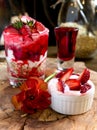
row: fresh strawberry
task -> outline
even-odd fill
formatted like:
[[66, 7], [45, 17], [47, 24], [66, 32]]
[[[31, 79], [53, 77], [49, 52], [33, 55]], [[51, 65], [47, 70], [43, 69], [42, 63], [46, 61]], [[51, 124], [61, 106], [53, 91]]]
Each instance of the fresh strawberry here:
[[65, 93], [64, 92], [64, 84], [60, 79], [57, 84], [58, 89], [57, 87], [58, 91]]
[[19, 35], [19, 33], [17, 29], [13, 28], [13, 26], [9, 25], [11, 26], [6, 27], [4, 31], [6, 34], [8, 32], [9, 35], [10, 33], [13, 37], [13, 35], [16, 36], [14, 35]]
[[60, 72], [56, 74], [56, 78], [60, 78], [65, 74], [66, 70], [64, 70], [60, 71]]
[[36, 27], [39, 32], [45, 30], [44, 24], [43, 26], [40, 22], [36, 21], [35, 24]]
[[68, 68], [70, 69], [66, 69], [64, 73], [60, 78], [60, 80], [64, 81], [64, 82], [69, 79], [69, 78], [72, 74], [74, 70], [73, 68]]
[[22, 35], [25, 36], [31, 36], [31, 30], [29, 26], [27, 25], [23, 25], [23, 27], [19, 30]]
[[69, 86], [70, 90], [80, 90], [80, 81], [76, 79], [69, 79], [64, 82]]
[[90, 73], [89, 69], [85, 68], [84, 70], [79, 77], [80, 78], [78, 78], [81, 83], [82, 84], [86, 83], [89, 79], [90, 77]]

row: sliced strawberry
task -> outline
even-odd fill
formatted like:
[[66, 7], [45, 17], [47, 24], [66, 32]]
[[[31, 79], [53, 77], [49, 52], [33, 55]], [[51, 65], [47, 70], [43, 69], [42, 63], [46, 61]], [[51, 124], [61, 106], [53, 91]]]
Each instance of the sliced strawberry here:
[[70, 90], [80, 90], [80, 81], [76, 79], [69, 79], [64, 82], [69, 86]]
[[29, 26], [27, 25], [23, 25], [23, 27], [19, 30], [22, 35], [25, 36], [31, 36], [31, 30]]
[[7, 27], [4, 29], [4, 32], [9, 34], [13, 36], [14, 35], [19, 35], [19, 33], [17, 29], [16, 29], [11, 25]]
[[60, 78], [65, 74], [66, 70], [64, 70], [60, 71], [60, 72], [56, 74], [56, 78]]
[[65, 93], [64, 92], [64, 84], [60, 79], [57, 84], [58, 91]]
[[45, 26], [39, 22], [37, 20], [35, 24], [35, 25], [38, 31], [41, 32], [39, 31], [44, 31], [45, 30]]
[[78, 78], [81, 83], [82, 84], [86, 83], [89, 79], [90, 77], [90, 73], [89, 69], [85, 68], [84, 70], [79, 77], [80, 78]]
[[74, 70], [73, 68], [68, 68], [70, 69], [66, 69], [64, 73], [60, 78], [60, 80], [64, 81], [64, 82], [69, 79], [69, 78], [72, 74]]

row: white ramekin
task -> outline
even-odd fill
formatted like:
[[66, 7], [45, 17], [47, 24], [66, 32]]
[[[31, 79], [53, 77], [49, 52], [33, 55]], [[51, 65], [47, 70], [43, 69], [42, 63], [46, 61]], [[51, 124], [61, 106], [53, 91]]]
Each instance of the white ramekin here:
[[92, 81], [89, 80], [88, 82], [91, 86], [91, 89], [86, 92], [87, 93], [81, 94], [81, 93], [77, 91], [73, 91], [64, 93], [58, 91], [57, 88], [56, 83], [57, 83], [56, 79], [51, 79], [51, 81], [49, 81], [48, 86], [49, 93], [51, 94], [51, 108], [57, 112], [62, 114], [73, 115], [81, 114], [86, 112], [91, 109], [93, 101], [95, 90], [95, 86]]

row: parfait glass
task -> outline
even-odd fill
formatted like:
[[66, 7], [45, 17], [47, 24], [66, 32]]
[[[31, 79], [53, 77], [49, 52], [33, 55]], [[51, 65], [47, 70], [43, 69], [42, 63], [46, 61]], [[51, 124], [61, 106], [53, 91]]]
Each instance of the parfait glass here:
[[[48, 45], [49, 29], [47, 28], [41, 23], [27, 16], [22, 16], [21, 20], [23, 20], [24, 21], [23, 26], [21, 29], [17, 29], [10, 25], [5, 28], [3, 32], [5, 49], [7, 63], [8, 75], [10, 83], [13, 87], [19, 86], [17, 85], [22, 82], [28, 78], [32, 76], [36, 76], [42, 78], [46, 77], [45, 76], [45, 72], [46, 62], [47, 55]], [[30, 24], [30, 21], [33, 21], [33, 26], [27, 26], [25, 22], [29, 22]]]
[[76, 40], [78, 32], [78, 28], [72, 27], [55, 27], [54, 29], [56, 41], [57, 49], [57, 62], [58, 70], [61, 70], [66, 69], [70, 67], [73, 67], [74, 62], [75, 58], [76, 41]]

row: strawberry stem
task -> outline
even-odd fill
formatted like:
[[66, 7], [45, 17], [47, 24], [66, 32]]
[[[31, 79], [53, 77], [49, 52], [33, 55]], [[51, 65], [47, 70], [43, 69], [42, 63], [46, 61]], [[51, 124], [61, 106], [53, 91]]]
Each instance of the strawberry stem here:
[[44, 81], [47, 82], [54, 77], [57, 73], [55, 71], [54, 73], [47, 77]]

